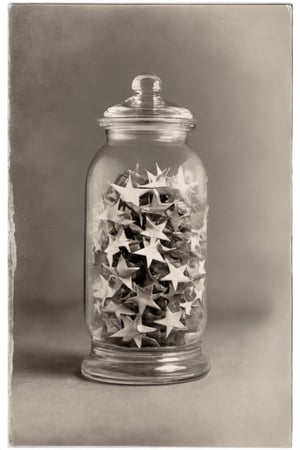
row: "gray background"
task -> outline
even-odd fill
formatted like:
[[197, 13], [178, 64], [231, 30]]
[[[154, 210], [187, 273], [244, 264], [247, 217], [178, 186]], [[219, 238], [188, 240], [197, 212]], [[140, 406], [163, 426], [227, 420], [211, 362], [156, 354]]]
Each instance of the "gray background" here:
[[[290, 314], [290, 207], [291, 87], [291, 10], [283, 5], [221, 6], [194, 6], [14, 5], [10, 8], [10, 92], [11, 178], [14, 197], [17, 255], [14, 289], [14, 369], [11, 404], [11, 440], [16, 445], [120, 445], [284, 446], [290, 444]], [[141, 72], [154, 72], [163, 79], [163, 96], [190, 109], [199, 123], [189, 143], [200, 155], [208, 171], [210, 205], [208, 279], [209, 320], [204, 342], [206, 351], [212, 361], [212, 370], [205, 380], [173, 386], [133, 388], [97, 384], [80, 380], [78, 369], [81, 359], [89, 350], [89, 339], [84, 325], [82, 301], [83, 285], [84, 183], [89, 162], [104, 140], [104, 134], [95, 123], [106, 108], [129, 96], [132, 77]]]

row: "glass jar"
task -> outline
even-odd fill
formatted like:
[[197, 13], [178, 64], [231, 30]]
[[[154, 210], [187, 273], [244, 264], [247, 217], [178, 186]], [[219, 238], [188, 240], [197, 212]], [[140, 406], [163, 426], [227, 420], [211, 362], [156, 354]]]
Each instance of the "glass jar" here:
[[137, 75], [131, 84], [135, 94], [120, 104], [108, 109], [99, 121], [99, 125], [105, 128], [107, 141], [93, 159], [88, 173], [86, 189], [85, 301], [85, 314], [87, 326], [91, 337], [91, 353], [82, 361], [82, 374], [89, 379], [112, 383], [127, 384], [168, 384], [201, 377], [209, 371], [209, 363], [201, 348], [201, 337], [207, 321], [206, 296], [206, 273], [205, 269], [207, 238], [207, 179], [204, 167], [198, 156], [187, 146], [187, 135], [196, 124], [190, 111], [166, 102], [161, 96], [161, 81], [156, 75]]

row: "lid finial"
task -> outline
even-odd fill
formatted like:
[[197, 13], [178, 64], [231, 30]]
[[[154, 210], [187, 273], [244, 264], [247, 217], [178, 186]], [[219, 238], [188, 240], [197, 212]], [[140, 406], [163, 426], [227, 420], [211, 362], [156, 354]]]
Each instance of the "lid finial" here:
[[161, 89], [162, 83], [160, 78], [154, 74], [140, 74], [135, 77], [132, 82], [132, 90], [136, 92], [141, 95], [152, 95], [153, 93], [157, 93], [161, 91]]

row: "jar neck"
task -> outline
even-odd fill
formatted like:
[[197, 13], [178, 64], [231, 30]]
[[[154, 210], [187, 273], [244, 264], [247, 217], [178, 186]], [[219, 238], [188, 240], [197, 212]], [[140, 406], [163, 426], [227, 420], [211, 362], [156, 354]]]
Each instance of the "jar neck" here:
[[177, 129], [167, 127], [163, 129], [124, 129], [112, 128], [106, 130], [106, 137], [108, 144], [120, 144], [121, 141], [125, 143], [142, 142], [163, 142], [168, 143], [181, 144], [186, 143], [188, 134], [187, 130]]

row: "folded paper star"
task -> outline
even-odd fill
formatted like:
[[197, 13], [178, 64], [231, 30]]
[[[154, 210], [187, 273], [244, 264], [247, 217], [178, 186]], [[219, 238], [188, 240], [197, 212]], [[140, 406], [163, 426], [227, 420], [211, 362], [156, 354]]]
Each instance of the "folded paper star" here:
[[175, 296], [179, 293], [174, 289], [173, 284], [168, 285], [170, 286], [168, 291], [167, 293], [165, 292], [160, 293], [160, 296], [169, 300], [170, 301], [174, 300]]
[[105, 250], [110, 266], [112, 265], [114, 255], [119, 252], [121, 247], [125, 247], [130, 253], [130, 249], [129, 244], [133, 243], [134, 241], [127, 239], [123, 229], [121, 227], [120, 229], [115, 237], [115, 239], [114, 240], [110, 234], [109, 239], [109, 241], [107, 246]]
[[120, 330], [121, 326], [119, 319], [105, 318], [103, 319], [106, 327], [106, 329], [109, 334], [114, 333]]
[[103, 335], [104, 330], [104, 326], [102, 324], [101, 326], [93, 330], [93, 338], [97, 339], [97, 338], [101, 339]]
[[202, 301], [205, 288], [205, 278], [201, 278], [198, 283], [194, 286], [194, 288], [195, 300], [200, 299], [200, 301]]
[[181, 165], [178, 169], [177, 175], [175, 177], [172, 182], [172, 187], [178, 191], [179, 191], [182, 196], [182, 197], [186, 199], [186, 195], [188, 191], [189, 191], [198, 185], [198, 183], [196, 182], [186, 182], [182, 166]]
[[121, 255], [119, 259], [118, 264], [116, 267], [109, 267], [105, 266], [105, 267], [112, 275], [116, 277], [130, 289], [132, 289], [132, 280], [131, 278], [132, 274], [139, 270], [139, 267], [131, 267], [127, 266], [126, 262], [123, 256]]
[[141, 348], [143, 336], [147, 333], [152, 333], [150, 332], [156, 331], [156, 328], [146, 326], [142, 324], [141, 319], [138, 314], [134, 321], [131, 319], [125, 316], [121, 318], [124, 327], [120, 330], [112, 335], [110, 336], [116, 338], [122, 337], [124, 341], [134, 340], [134, 341], [138, 348]]
[[149, 191], [149, 189], [137, 188], [134, 187], [132, 183], [132, 177], [130, 173], [127, 183], [125, 187], [120, 186], [113, 183], [111, 185], [120, 195], [121, 200], [128, 204], [130, 204], [134, 206], [139, 207], [139, 200], [142, 195]]
[[205, 259], [204, 259], [200, 261], [199, 262], [199, 271], [200, 275], [205, 275], [206, 273], [205, 266], [204, 268], [205, 264]]
[[197, 306], [195, 304], [197, 300], [197, 298], [193, 299], [195, 300], [187, 301], [183, 302], [185, 303], [180, 303], [180, 307], [184, 309], [185, 311], [185, 315], [190, 317], [192, 308], [193, 307]]
[[102, 299], [103, 301], [109, 296], [110, 290], [108, 280], [107, 280], [100, 274], [93, 286], [93, 295], [95, 298]]
[[160, 239], [169, 241], [169, 238], [162, 232], [165, 228], [167, 222], [166, 221], [160, 224], [157, 224], [153, 223], [147, 216], [146, 221], [146, 228], [145, 230], [141, 232], [141, 235], [148, 237], [155, 240]]
[[143, 289], [144, 288], [140, 288], [137, 284], [135, 291], [136, 289], [136, 296], [134, 297], [129, 298], [126, 302], [126, 303], [134, 301], [138, 306], [140, 317], [143, 313], [146, 307], [151, 307], [159, 310], [160, 309], [158, 305], [154, 302], [153, 298], [152, 287]]
[[129, 218], [128, 213], [125, 212], [119, 209], [120, 201], [119, 203], [119, 199], [116, 203], [108, 203], [102, 212], [99, 216], [99, 220], [102, 221], [108, 221], [123, 225], [124, 226], [134, 223], [134, 221], [133, 220]]
[[163, 171], [159, 168], [158, 164], [156, 164], [156, 168], [157, 174], [155, 175], [150, 172], [146, 170], [146, 172], [148, 176], [149, 181], [148, 183], [143, 185], [144, 187], [153, 188], [160, 188], [167, 187], [168, 183], [166, 178], [168, 173], [170, 169], [164, 169]]
[[145, 213], [147, 213], [155, 215], [162, 215], [174, 204], [171, 202], [161, 202], [160, 195], [156, 190], [154, 190], [152, 199], [151, 204], [146, 205], [141, 207], [141, 211]]
[[102, 304], [103, 303], [98, 300], [96, 300], [96, 302], [94, 304], [94, 311], [98, 313], [100, 316], [101, 314]]
[[191, 235], [189, 239], [190, 246], [191, 250], [194, 254], [199, 254], [200, 250], [200, 248], [199, 237], [196, 235]]
[[114, 313], [119, 320], [121, 315], [135, 315], [136, 313], [128, 308], [123, 304], [122, 303], [118, 304], [114, 303], [113, 301], [109, 301], [109, 303], [105, 306], [104, 311], [105, 312]]
[[169, 261], [167, 261], [169, 272], [169, 274], [168, 274], [162, 278], [161, 277], [161, 281], [171, 281], [172, 284], [176, 292], [178, 285], [178, 283], [183, 282], [185, 283], [190, 281], [190, 280], [184, 273], [187, 269], [187, 265], [183, 265], [178, 267], [173, 266]]
[[159, 251], [157, 247], [159, 242], [154, 239], [150, 239], [150, 243], [145, 240], [143, 242], [144, 246], [145, 247], [133, 253], [135, 254], [145, 256], [147, 261], [147, 265], [149, 268], [153, 260], [159, 261], [164, 263], [165, 261], [163, 257]]
[[[192, 281], [198, 280], [200, 277], [205, 275], [206, 273], [204, 265], [205, 265], [205, 260], [198, 260], [196, 265], [194, 264], [189, 267], [188, 268], [188, 273]], [[195, 258], [195, 256], [193, 260], [190, 261], [194, 261]]]
[[154, 322], [165, 326], [166, 328], [166, 337], [168, 337], [170, 333], [173, 329], [186, 330], [186, 327], [180, 320], [182, 316], [182, 311], [175, 312], [171, 312], [169, 308], [167, 306], [166, 310], [166, 314], [165, 318], [156, 320]]

